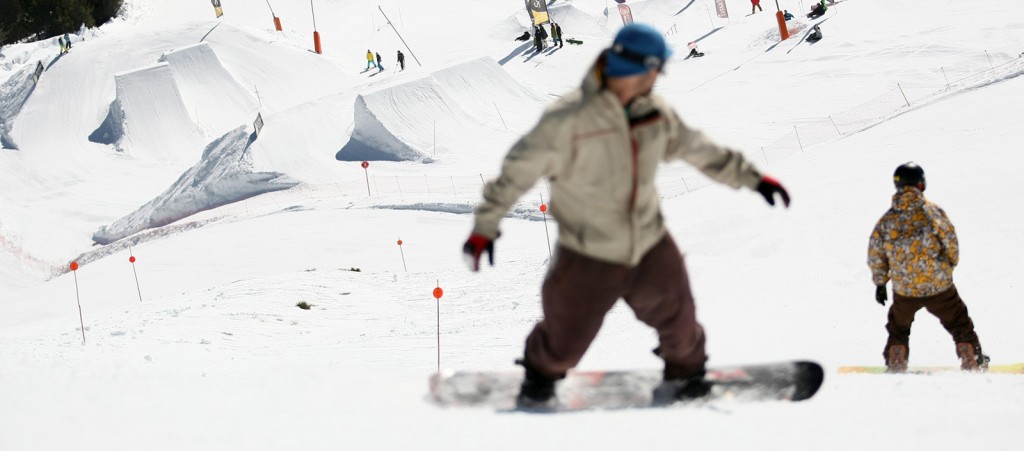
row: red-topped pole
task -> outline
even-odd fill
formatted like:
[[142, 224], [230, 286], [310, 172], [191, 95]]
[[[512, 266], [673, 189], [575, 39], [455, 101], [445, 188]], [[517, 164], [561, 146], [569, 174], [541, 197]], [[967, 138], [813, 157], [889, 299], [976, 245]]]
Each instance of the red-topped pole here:
[[440, 373], [440, 332], [439, 309], [439, 303], [440, 299], [443, 295], [443, 291], [439, 284], [439, 280], [437, 286], [433, 291], [433, 296], [435, 297], [437, 306], [437, 372]]
[[86, 342], [84, 322], [80, 300], [78, 283], [77, 280], [77, 269], [79, 268], [79, 264], [74, 261], [70, 263], [70, 268], [74, 275], [76, 295], [76, 299], [80, 315], [80, 322], [83, 340], [83, 344], [87, 343]]

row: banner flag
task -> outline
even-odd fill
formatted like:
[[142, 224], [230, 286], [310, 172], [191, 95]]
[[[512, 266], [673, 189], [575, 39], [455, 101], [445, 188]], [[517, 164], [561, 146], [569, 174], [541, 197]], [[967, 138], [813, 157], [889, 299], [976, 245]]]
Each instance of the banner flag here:
[[525, 0], [527, 9], [530, 14], [533, 21], [533, 25], [541, 25], [549, 22], [549, 18], [546, 6], [545, 0]]
[[716, 5], [717, 13], [718, 17], [723, 18], [727, 18], [729, 17], [725, 0], [716, 0]]

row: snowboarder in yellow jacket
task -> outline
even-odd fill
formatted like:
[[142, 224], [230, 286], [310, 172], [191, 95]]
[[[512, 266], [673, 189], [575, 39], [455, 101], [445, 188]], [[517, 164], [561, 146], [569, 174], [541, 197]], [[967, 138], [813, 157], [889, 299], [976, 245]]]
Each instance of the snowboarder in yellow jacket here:
[[886, 283], [892, 281], [894, 294], [886, 325], [889, 335], [883, 355], [889, 372], [905, 372], [909, 355], [909, 340], [911, 325], [917, 311], [924, 308], [937, 317], [954, 339], [956, 352], [963, 370], [987, 369], [988, 357], [982, 354], [980, 343], [967, 309], [953, 284], [952, 272], [959, 260], [959, 247], [954, 227], [942, 209], [924, 198], [926, 183], [923, 169], [915, 163], [909, 162], [898, 167], [893, 175], [897, 192], [893, 195], [892, 206], [877, 223], [869, 240], [868, 262], [876, 288], [876, 301], [884, 306], [887, 300]]
[[368, 49], [367, 53], [366, 54], [366, 58], [368, 62], [367, 65], [367, 70], [368, 70], [372, 67], [377, 67], [375, 60], [375, 56], [373, 52], [372, 52]]

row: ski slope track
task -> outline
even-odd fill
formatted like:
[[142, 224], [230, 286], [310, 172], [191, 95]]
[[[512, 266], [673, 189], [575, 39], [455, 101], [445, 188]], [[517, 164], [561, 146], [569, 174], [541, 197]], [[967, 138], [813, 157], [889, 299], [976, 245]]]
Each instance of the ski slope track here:
[[30, 65], [26, 65], [16, 72], [0, 85], [0, 147], [7, 149], [17, 149], [17, 146], [9, 135], [15, 119], [35, 88], [35, 83], [32, 75], [35, 69]]

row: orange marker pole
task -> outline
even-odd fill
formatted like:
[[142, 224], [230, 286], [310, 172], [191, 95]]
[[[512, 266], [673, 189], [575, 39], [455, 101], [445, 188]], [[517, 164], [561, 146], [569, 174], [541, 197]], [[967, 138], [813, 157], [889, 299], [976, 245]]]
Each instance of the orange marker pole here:
[[282, 26], [282, 24], [280, 18], [275, 16], [273, 19], [275, 26], [276, 30], [279, 31], [283, 31]]
[[405, 272], [407, 272], [407, 268], [406, 263], [404, 257], [404, 250], [402, 249], [403, 241], [399, 236], [397, 243], [400, 249], [403, 265]]
[[548, 229], [546, 225], [546, 216], [547, 206], [544, 202], [543, 195], [542, 193], [540, 194], [541, 200], [541, 204], [539, 208], [542, 213], [544, 222], [545, 234], [546, 234], [547, 244], [549, 252], [549, 262], [553, 258], [552, 253], [550, 242], [550, 238]]
[[140, 302], [142, 302], [141, 290], [139, 284], [138, 280], [137, 273], [135, 266], [136, 257], [132, 253], [131, 248], [129, 245], [130, 254], [129, 261], [132, 265], [133, 273], [136, 282], [138, 294]]
[[370, 187], [368, 179], [368, 168], [369, 164], [368, 161], [363, 161], [360, 166], [364, 169], [364, 173], [366, 177], [367, 189], [369, 198], [371, 195], [370, 191]]
[[317, 54], [322, 54], [320, 36], [317, 30], [316, 26], [315, 15], [315, 11], [313, 5], [313, 0], [310, 0], [311, 6], [311, 11], [314, 29], [314, 42], [315, 50]]
[[83, 340], [83, 344], [87, 343], [86, 342], [84, 322], [80, 300], [78, 284], [77, 279], [77, 270], [79, 266], [77, 262], [71, 262], [70, 267], [74, 275], [76, 294], [76, 299], [80, 315], [80, 322]]
[[776, 12], [776, 16], [779, 28], [781, 39], [782, 41], [786, 40], [790, 37], [784, 16], [784, 14], [781, 10]]
[[443, 295], [443, 291], [439, 284], [438, 280], [438, 284], [432, 293], [436, 300], [437, 308], [437, 372], [440, 373], [440, 332], [439, 309], [439, 303], [440, 299]]

